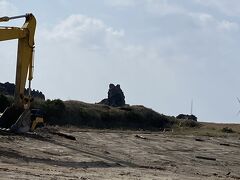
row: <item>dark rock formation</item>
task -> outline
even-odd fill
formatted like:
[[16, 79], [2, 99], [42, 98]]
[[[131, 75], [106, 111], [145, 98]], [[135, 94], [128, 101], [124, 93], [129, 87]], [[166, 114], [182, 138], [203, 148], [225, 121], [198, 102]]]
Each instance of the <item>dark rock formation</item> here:
[[116, 85], [116, 86], [113, 84], [111, 84], [109, 85], [108, 98], [104, 99], [99, 103], [102, 104], [103, 104], [111, 106], [116, 107], [124, 106], [125, 104], [125, 97], [123, 92], [122, 89], [121, 89], [119, 84]]
[[[14, 96], [15, 86], [15, 84], [7, 82], [5, 83], [0, 83], [0, 93], [4, 94], [5, 95], [9, 95]], [[34, 90], [34, 88], [31, 92], [31, 94], [33, 98], [37, 98], [45, 100], [45, 95], [41, 92], [37, 90]], [[29, 89], [25, 89], [25, 94], [27, 94], [28, 90]]]
[[183, 114], [179, 114], [179, 115], [175, 117], [178, 119], [183, 119], [190, 120], [197, 121], [197, 117], [194, 115]]

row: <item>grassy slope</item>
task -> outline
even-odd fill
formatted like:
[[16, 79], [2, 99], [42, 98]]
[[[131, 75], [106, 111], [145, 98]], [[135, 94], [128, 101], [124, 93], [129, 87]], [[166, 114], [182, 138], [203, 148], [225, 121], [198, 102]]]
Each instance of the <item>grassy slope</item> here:
[[[106, 105], [98, 104], [91, 104], [78, 101], [66, 101], [64, 102], [59, 99], [52, 100], [48, 100], [44, 101], [39, 99], [35, 99], [32, 105], [33, 108], [39, 108], [43, 110], [46, 114], [46, 123], [52, 125], [62, 125], [60, 126], [73, 125], [79, 127], [103, 128], [112, 129], [133, 129], [154, 130], [158, 130], [166, 128], [171, 128], [174, 126], [181, 124], [181, 126], [196, 126], [196, 122], [189, 122], [187, 121], [181, 122], [174, 117], [167, 116], [158, 113], [150, 109], [143, 106], [133, 106], [115, 107], [111, 107]], [[8, 104], [12, 104], [12, 97], [2, 97], [8, 100]], [[3, 105], [2, 109], [5, 109], [8, 105], [4, 104], [0, 100], [0, 105]]]
[[[72, 101], [50, 100], [44, 101], [40, 101], [35, 101], [34, 107], [43, 109], [46, 113], [46, 117], [45, 117], [47, 124], [53, 125], [57, 125], [66, 126], [71, 125], [79, 127], [101, 128], [114, 129], [133, 129], [137, 130], [141, 129], [146, 130], [162, 130], [165, 128], [173, 128], [175, 133], [188, 134], [202, 135], [211, 136], [225, 136], [226, 132], [222, 132], [222, 129], [227, 127], [233, 130], [233, 133], [227, 133], [229, 135], [240, 134], [240, 124], [228, 124], [206, 123], [197, 123], [193, 121], [185, 120], [179, 120], [174, 117], [170, 116], [166, 116], [158, 113], [150, 109], [143, 106], [128, 106], [120, 107], [116, 108], [104, 105], [98, 104], [94, 104], [86, 103], [78, 101]], [[11, 104], [12, 98], [8, 97]]]
[[[194, 128], [182, 127], [175, 128], [175, 130], [174, 134], [175, 134], [190, 135], [188, 134], [199, 136], [218, 137], [239, 137], [240, 135], [240, 124], [236, 124], [218, 123], [213, 123], [201, 122], [198, 124], [200, 124], [198, 128]], [[230, 133], [229, 132], [223, 131], [225, 128], [233, 130]]]
[[143, 106], [137, 106], [111, 107], [106, 105], [98, 104], [91, 104], [78, 101], [67, 101], [63, 102], [59, 100], [53, 101], [47, 101], [42, 108], [48, 113], [46, 118], [48, 123], [54, 125], [72, 125], [80, 127], [102, 128], [113, 129], [133, 129], [154, 130], [158, 130], [166, 128], [171, 128], [174, 126], [195, 126], [198, 124], [196, 122], [188, 121], [181, 121], [181, 122], [174, 117], [167, 116], [158, 113], [150, 109]]

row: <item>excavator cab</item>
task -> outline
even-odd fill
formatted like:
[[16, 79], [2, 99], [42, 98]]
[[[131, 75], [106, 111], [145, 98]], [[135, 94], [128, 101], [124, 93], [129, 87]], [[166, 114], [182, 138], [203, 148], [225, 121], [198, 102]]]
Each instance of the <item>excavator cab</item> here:
[[[22, 133], [34, 130], [38, 123], [43, 123], [43, 116], [37, 116], [40, 114], [35, 110], [31, 110], [31, 104], [33, 100], [31, 96], [31, 81], [33, 78], [33, 61], [35, 44], [34, 42], [34, 38], [36, 26], [36, 20], [33, 14], [26, 14], [21, 16], [7, 17], [7, 16], [0, 18], [0, 22], [5, 22], [13, 19], [24, 18], [26, 19], [22, 27], [6, 27], [0, 26], [0, 41], [12, 40], [13, 39], [18, 39], [17, 63], [16, 70], [15, 87], [14, 98], [14, 102], [11, 106], [6, 109], [0, 118], [0, 127], [9, 129], [13, 132]], [[25, 94], [25, 86], [28, 79], [29, 84], [28, 91], [28, 95]]]

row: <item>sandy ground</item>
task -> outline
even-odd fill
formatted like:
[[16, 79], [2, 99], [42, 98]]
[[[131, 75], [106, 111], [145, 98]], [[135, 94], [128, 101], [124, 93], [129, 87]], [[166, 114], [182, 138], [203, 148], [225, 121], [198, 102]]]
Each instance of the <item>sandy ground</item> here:
[[[114, 131], [86, 130], [74, 128], [45, 128], [38, 132], [38, 134], [16, 135], [3, 132], [0, 131], [0, 179], [50, 179], [54, 180], [63, 179], [79, 179], [83, 180], [108, 179], [160, 179], [164, 180], [179, 179], [240, 179], [240, 142], [239, 135], [232, 137], [226, 137], [222, 138], [218, 137], [197, 136], [189, 135], [175, 135], [170, 132], [169, 133], [133, 131]], [[56, 131], [76, 137], [75, 141], [56, 133]]]

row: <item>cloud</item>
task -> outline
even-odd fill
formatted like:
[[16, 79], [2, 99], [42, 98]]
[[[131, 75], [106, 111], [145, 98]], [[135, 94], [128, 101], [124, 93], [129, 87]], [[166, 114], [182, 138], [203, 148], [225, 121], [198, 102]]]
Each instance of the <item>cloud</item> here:
[[74, 43], [82, 47], [86, 48], [101, 49], [106, 46], [112, 46], [111, 44], [114, 38], [115, 39], [116, 39], [124, 37], [124, 30], [116, 30], [112, 27], [111, 26], [107, 26], [104, 22], [98, 19], [78, 14], [79, 15], [72, 15], [65, 19], [50, 30], [43, 30], [44, 37], [48, 38], [49, 40], [53, 40], [58, 42], [61, 41]]
[[213, 16], [213, 15], [205, 13], [189, 13], [189, 15], [192, 19], [194, 24], [199, 27], [205, 30], [215, 31], [217, 33], [221, 32], [219, 31], [226, 32], [237, 32], [239, 29], [239, 25], [237, 22], [229, 21], [231, 20], [222, 19], [218, 19]]
[[[155, 18], [160, 18], [171, 15], [172, 16], [168, 18], [176, 23], [177, 28], [181, 27], [181, 22], [185, 23], [194, 24], [195, 26], [207, 31], [237, 32], [239, 29], [239, 23], [225, 16], [219, 16], [213, 12], [221, 10], [220, 11], [228, 15], [240, 15], [240, 1], [233, 0], [234, 2], [227, 0], [211, 0], [207, 1], [201, 0], [195, 0], [189, 3], [181, 2], [174, 0], [137, 0], [139, 1], [133, 0], [128, 0], [122, 1], [114, 0], [112, 1], [104, 1], [109, 5], [111, 5], [115, 7], [119, 7], [123, 6], [129, 8], [129, 10], [135, 8], [141, 9], [141, 13], [145, 14], [144, 17], [148, 17], [151, 16]], [[212, 8], [216, 11], [207, 11], [202, 9], [208, 7]], [[194, 8], [192, 7], [199, 6], [199, 9]], [[170, 19], [175, 16], [176, 20]], [[164, 21], [162, 18], [158, 20]], [[176, 22], [178, 19], [180, 22]]]

